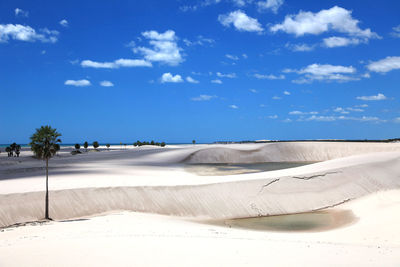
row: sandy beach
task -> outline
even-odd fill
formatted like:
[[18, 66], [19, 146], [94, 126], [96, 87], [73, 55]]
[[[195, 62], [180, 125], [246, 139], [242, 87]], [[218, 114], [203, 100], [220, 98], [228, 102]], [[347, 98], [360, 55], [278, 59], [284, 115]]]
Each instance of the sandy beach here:
[[[109, 265], [124, 266], [264, 266], [269, 263], [275, 266], [322, 266], [354, 265], [363, 266], [399, 266], [400, 260], [400, 143], [291, 142], [287, 143], [213, 145], [176, 145], [163, 148], [148, 146], [137, 148], [129, 146], [125, 149], [117, 146], [75, 155], [70, 154], [71, 148], [64, 148], [50, 162], [50, 216], [55, 221], [39, 222], [44, 216], [44, 162], [32, 158], [29, 150], [23, 151], [20, 158], [7, 158], [5, 154], [0, 154], [0, 227], [0, 266], [105, 266]], [[243, 166], [265, 162], [286, 163], [307, 163], [307, 165], [270, 171], [239, 171]], [[209, 170], [202, 176], [192, 168], [209, 168], [208, 164], [241, 164], [234, 175]]]

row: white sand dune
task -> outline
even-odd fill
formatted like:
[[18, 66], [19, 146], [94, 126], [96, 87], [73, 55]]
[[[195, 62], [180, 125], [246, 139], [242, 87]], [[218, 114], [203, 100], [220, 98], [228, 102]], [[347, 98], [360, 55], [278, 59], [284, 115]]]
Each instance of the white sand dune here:
[[[94, 152], [71, 156], [68, 148], [50, 162], [50, 216], [59, 221], [0, 229], [0, 266], [125, 266], [129, 265], [148, 266], [296, 266], [300, 264], [308, 266], [399, 266], [400, 260], [400, 144], [306, 142], [262, 144], [175, 146], [163, 149], [146, 147]], [[24, 151], [21, 158], [0, 157], [0, 226], [39, 220], [44, 217], [44, 175], [43, 162], [31, 158], [29, 151]], [[224, 227], [219, 224], [227, 219], [308, 212], [322, 209], [339, 214], [354, 214], [344, 225], [341, 216], [332, 217], [333, 229], [320, 232], [278, 232]], [[198, 176], [185, 170], [185, 163], [251, 163], [264, 161], [279, 162], [321, 162], [294, 168], [265, 172], [223, 176]]]
[[[50, 213], [53, 219], [58, 220], [86, 216], [116, 210], [127, 210], [188, 217], [221, 219], [250, 217], [296, 213], [317, 210], [337, 205], [380, 190], [400, 188], [400, 144], [338, 143], [277, 143], [264, 145], [194, 146], [177, 149], [152, 149], [132, 150], [105, 152], [56, 159], [53, 163], [62, 174], [51, 176]], [[3, 186], [0, 198], [0, 225], [5, 226], [21, 222], [37, 220], [43, 218], [43, 181], [43, 176], [16, 179], [15, 174], [7, 167], [8, 175], [15, 178], [2, 181]], [[217, 162], [314, 161], [329, 160], [324, 162], [287, 170], [220, 177], [216, 176], [206, 178], [187, 173], [179, 166], [168, 168], [172, 164], [182, 162]], [[17, 188], [24, 183], [37, 185], [31, 188]], [[28, 166], [22, 165], [16, 173], [21, 173]], [[63, 174], [63, 170], [76, 170], [72, 173]], [[38, 165], [38, 161], [30, 160], [30, 163]]]

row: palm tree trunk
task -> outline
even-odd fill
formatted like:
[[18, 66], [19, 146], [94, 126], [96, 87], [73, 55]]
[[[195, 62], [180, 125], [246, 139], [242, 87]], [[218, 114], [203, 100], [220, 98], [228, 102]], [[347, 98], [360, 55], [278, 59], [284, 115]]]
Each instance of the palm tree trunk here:
[[49, 202], [48, 185], [48, 158], [46, 158], [46, 189], [45, 206], [45, 219], [50, 219], [49, 216]]

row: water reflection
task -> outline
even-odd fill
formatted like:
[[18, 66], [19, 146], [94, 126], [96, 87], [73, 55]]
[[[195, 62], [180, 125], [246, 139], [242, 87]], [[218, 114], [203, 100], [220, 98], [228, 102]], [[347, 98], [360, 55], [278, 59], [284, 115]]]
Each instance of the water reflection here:
[[298, 167], [311, 164], [316, 162], [270, 162], [266, 163], [262, 163], [240, 164], [185, 164], [185, 170], [194, 174], [202, 176], [217, 176], [230, 175], [241, 174], [252, 173], [277, 170]]
[[226, 220], [212, 223], [229, 227], [246, 229], [250, 230], [269, 231], [301, 232], [310, 231], [314, 232], [330, 230], [349, 225], [357, 221], [357, 219], [351, 210], [338, 210], [327, 210], [303, 213], [286, 215], [271, 216], [250, 218]]

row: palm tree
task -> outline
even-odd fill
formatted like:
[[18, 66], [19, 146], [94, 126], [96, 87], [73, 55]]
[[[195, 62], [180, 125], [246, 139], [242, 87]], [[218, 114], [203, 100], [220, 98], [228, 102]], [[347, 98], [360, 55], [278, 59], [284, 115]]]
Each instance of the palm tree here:
[[35, 155], [38, 159], [42, 159], [46, 161], [46, 186], [45, 209], [45, 219], [50, 220], [49, 213], [49, 205], [48, 182], [48, 162], [51, 157], [53, 157], [60, 148], [59, 143], [62, 141], [58, 138], [62, 135], [55, 130], [49, 126], [41, 126], [41, 128], [36, 129], [36, 132], [30, 137], [31, 141], [30, 143], [31, 149]]
[[76, 143], [78, 144], [74, 144], [76, 145], [74, 146], [77, 151], [79, 151], [80, 147], [80, 144]]
[[11, 155], [11, 151], [12, 151], [10, 147], [6, 147], [5, 151], [8, 153], [8, 157], [12, 156]]
[[107, 143], [106, 146], [109, 151], [110, 146], [111, 145]]
[[87, 152], [87, 149], [89, 145], [87, 141], [85, 141], [84, 144], [85, 151]]
[[93, 145], [94, 149], [97, 150], [97, 149], [99, 146], [99, 145], [98, 141], [94, 141], [92, 145]]

